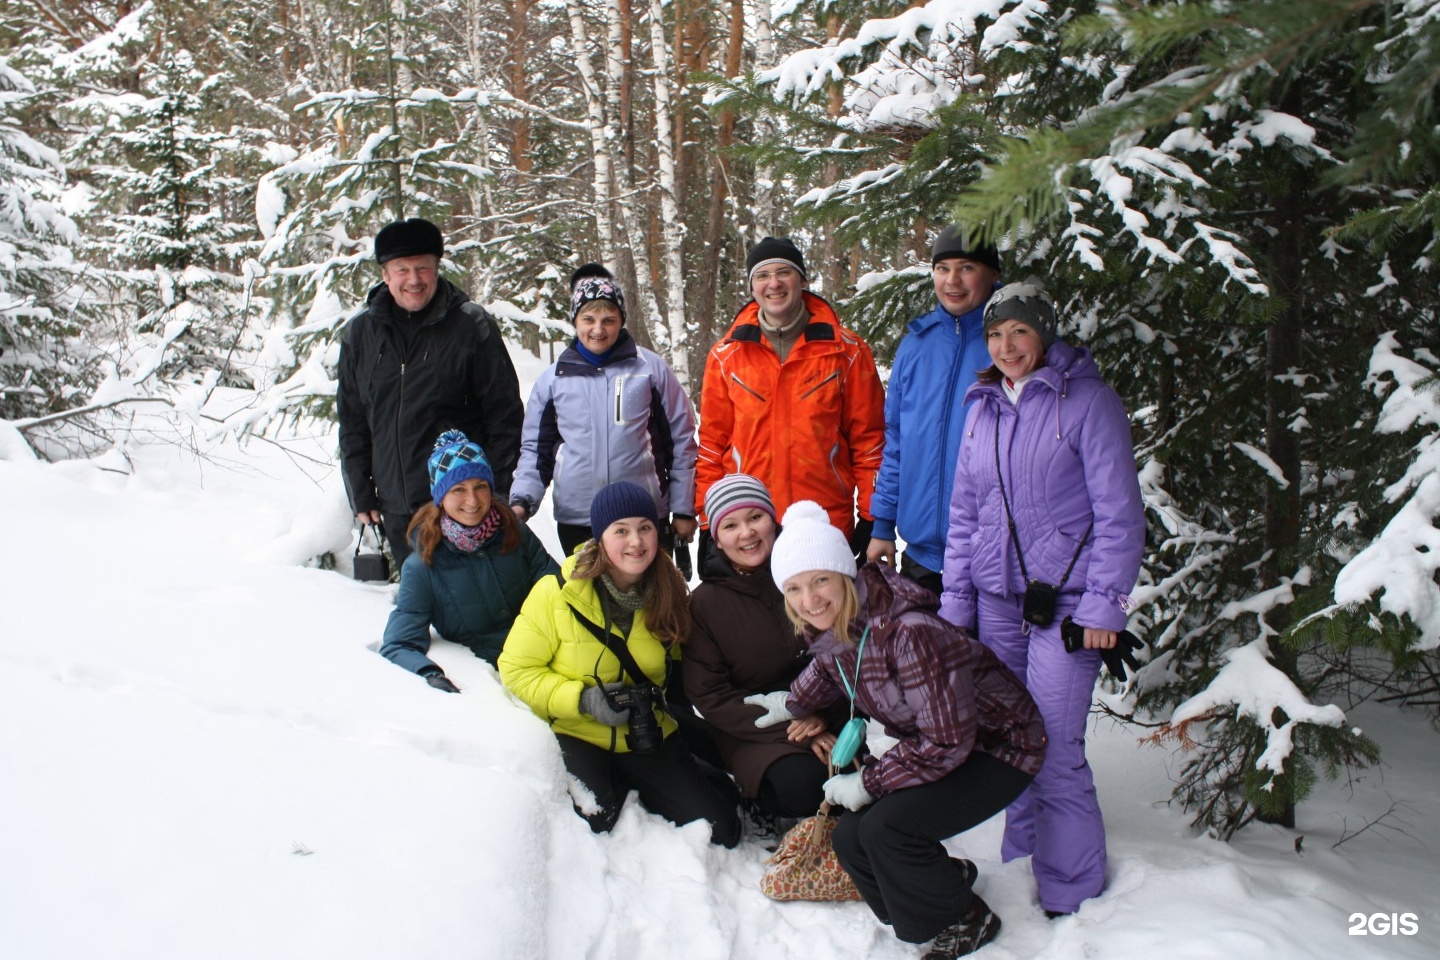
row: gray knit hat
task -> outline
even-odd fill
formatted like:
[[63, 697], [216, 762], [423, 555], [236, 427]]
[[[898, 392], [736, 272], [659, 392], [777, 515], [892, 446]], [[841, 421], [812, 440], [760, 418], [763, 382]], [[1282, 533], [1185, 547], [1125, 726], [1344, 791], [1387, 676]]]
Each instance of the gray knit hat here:
[[791, 505], [785, 512], [781, 530], [772, 549], [771, 570], [774, 581], [783, 592], [785, 582], [797, 574], [817, 570], [837, 572], [853, 578], [857, 571], [856, 561], [844, 533], [832, 525], [825, 510], [814, 501], [802, 500]]
[[716, 529], [725, 516], [737, 510], [747, 508], [758, 508], [769, 514], [772, 519], [776, 519], [776, 512], [772, 498], [762, 482], [753, 476], [737, 473], [726, 475], [711, 485], [705, 496], [704, 510], [712, 532]]
[[1056, 341], [1057, 317], [1053, 302], [1044, 289], [1034, 282], [1009, 283], [995, 291], [986, 305], [983, 316], [983, 327], [987, 333], [993, 325], [1008, 320], [1016, 320], [1029, 326], [1039, 334], [1043, 345], [1047, 349]]

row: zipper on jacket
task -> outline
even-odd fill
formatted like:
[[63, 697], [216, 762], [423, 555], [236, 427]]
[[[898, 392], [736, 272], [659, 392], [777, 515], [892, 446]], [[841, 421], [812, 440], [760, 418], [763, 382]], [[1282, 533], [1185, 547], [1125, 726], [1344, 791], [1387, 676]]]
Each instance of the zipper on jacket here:
[[738, 386], [744, 390], [762, 401], [766, 401], [766, 398], [750, 387], [736, 375], [732, 373], [731, 380]]
[[[953, 409], [954, 393], [953, 387], [946, 396], [940, 452], [942, 474], [941, 481], [941, 489], [943, 489], [946, 466], [944, 462], [948, 448], [948, 437]], [[958, 367], [963, 361], [968, 345], [968, 338], [962, 327], [959, 317], [955, 317], [956, 334], [961, 340], [960, 347], [953, 357], [949, 382], [954, 383]], [[949, 519], [949, 497], [937, 497], [937, 526], [943, 551]], [[953, 483], [955, 464], [950, 464], [948, 475]]]
[[798, 399], [803, 400], [807, 398], [830, 382], [838, 379], [839, 375], [838, 371], [834, 371], [829, 376], [801, 395]]

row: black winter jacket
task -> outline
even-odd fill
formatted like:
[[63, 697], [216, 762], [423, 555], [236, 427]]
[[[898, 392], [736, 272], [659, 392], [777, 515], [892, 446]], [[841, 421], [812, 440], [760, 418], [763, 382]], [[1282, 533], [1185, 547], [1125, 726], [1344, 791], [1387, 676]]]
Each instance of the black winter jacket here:
[[[370, 290], [367, 309], [350, 320], [341, 339], [337, 402], [342, 472], [352, 507], [356, 513], [375, 509], [394, 514], [408, 514], [431, 498], [427, 462], [438, 434], [455, 427], [482, 446], [495, 474], [497, 502], [505, 503], [518, 456], [523, 414], [516, 373], [494, 320], [464, 292], [442, 278], [428, 307], [408, 320], [396, 320], [394, 301], [383, 283]], [[407, 339], [396, 326], [400, 321], [417, 324]]]

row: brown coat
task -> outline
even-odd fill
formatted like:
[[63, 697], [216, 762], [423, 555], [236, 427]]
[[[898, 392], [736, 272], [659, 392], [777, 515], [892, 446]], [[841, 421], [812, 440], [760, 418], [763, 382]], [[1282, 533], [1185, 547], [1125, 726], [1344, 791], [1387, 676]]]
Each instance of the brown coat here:
[[[717, 557], [701, 571], [704, 581], [691, 595], [692, 628], [681, 662], [685, 692], [713, 729], [715, 743], [728, 769], [733, 773], [745, 798], [757, 796], [765, 770], [778, 759], [790, 755], [810, 754], [809, 748], [788, 742], [785, 723], [762, 729], [753, 724], [765, 711], [742, 701], [748, 695], [786, 689], [811, 659], [805, 645], [785, 616], [783, 599], [767, 566], [750, 575], [737, 575], [729, 565]], [[849, 715], [844, 704], [827, 719], [835, 732]]]

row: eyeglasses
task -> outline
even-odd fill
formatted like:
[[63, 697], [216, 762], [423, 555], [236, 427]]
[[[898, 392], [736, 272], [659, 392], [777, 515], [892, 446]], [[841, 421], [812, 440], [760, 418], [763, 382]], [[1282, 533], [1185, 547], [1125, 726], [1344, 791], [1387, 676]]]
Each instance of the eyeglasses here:
[[799, 276], [799, 272], [791, 268], [782, 267], [777, 269], [758, 272], [751, 276], [751, 284], [765, 284], [777, 279], [784, 280]]

